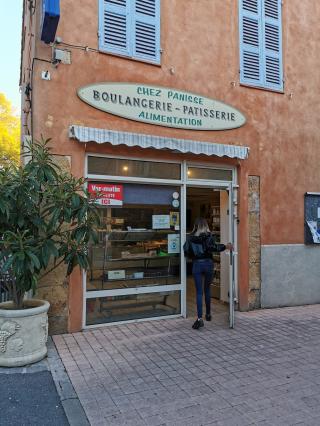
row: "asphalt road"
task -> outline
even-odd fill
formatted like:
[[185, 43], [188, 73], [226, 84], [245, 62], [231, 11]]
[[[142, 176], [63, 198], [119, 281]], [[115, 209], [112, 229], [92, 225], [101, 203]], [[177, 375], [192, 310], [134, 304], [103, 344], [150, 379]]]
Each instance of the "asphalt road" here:
[[42, 371], [38, 372], [25, 374], [0, 374], [0, 426], [60, 426], [69, 425], [58, 395], [50, 371]]

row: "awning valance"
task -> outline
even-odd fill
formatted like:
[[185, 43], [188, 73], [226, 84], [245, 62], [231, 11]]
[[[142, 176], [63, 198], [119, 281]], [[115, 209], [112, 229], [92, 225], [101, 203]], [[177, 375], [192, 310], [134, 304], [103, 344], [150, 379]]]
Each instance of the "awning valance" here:
[[76, 139], [81, 142], [109, 143], [116, 146], [123, 144], [130, 147], [137, 146], [143, 148], [166, 149], [183, 153], [203, 154], [209, 156], [216, 156], [221, 157], [225, 156], [230, 158], [247, 159], [249, 152], [249, 148], [243, 146], [220, 144], [184, 139], [170, 138], [158, 136], [125, 132], [120, 132], [112, 130], [72, 125], [69, 129], [69, 134], [70, 138]]

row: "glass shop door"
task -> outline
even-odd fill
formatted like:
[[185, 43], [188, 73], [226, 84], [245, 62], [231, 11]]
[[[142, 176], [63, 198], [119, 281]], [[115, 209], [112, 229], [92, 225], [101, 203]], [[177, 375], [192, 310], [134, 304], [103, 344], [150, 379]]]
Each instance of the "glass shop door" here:
[[[235, 178], [233, 169], [211, 168], [204, 166], [194, 165], [190, 164], [185, 166], [185, 171], [187, 183], [187, 195], [197, 194], [198, 198], [195, 197], [194, 208], [198, 211], [196, 215], [189, 211], [188, 200], [186, 214], [188, 229], [188, 217], [189, 215], [205, 217], [213, 234], [216, 234], [217, 242], [225, 243], [232, 242], [234, 249], [214, 255], [215, 270], [214, 279], [212, 285], [212, 296], [215, 300], [228, 303], [228, 322], [230, 328], [234, 328], [235, 322], [235, 305], [237, 302], [237, 294], [236, 275], [237, 271], [236, 262], [237, 232], [236, 234], [237, 218], [237, 194], [234, 182]], [[209, 195], [212, 191], [216, 191], [216, 196]], [[190, 301], [187, 296], [187, 305], [190, 306]], [[187, 286], [189, 276], [187, 271]]]

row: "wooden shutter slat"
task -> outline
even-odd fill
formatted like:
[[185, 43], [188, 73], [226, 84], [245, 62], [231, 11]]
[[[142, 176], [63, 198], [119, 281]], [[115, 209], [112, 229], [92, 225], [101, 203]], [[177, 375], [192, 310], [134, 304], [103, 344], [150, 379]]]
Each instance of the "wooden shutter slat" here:
[[244, 18], [243, 21], [243, 41], [244, 43], [255, 47], [259, 47], [259, 34], [258, 21], [252, 19]]
[[156, 13], [156, 2], [153, 0], [148, 1], [146, 0], [136, 0], [136, 13], [140, 13], [145, 14], [150, 16], [155, 17]]
[[104, 3], [107, 4], [109, 3], [111, 6], [112, 4], [118, 6], [126, 7], [126, 0], [104, 0]]
[[268, 49], [272, 50], [276, 52], [279, 52], [279, 28], [276, 26], [265, 23], [265, 48]]
[[114, 14], [114, 13], [105, 12], [104, 17], [104, 29], [105, 27], [104, 36], [107, 45], [116, 45], [120, 46], [125, 49], [127, 45], [126, 16]]
[[244, 60], [243, 58], [244, 67], [243, 74], [245, 79], [258, 81], [260, 80], [259, 59], [259, 54], [247, 52], [244, 52]]
[[265, 16], [271, 18], [273, 18], [277, 20], [279, 19], [279, 7], [278, 0], [265, 0], [264, 6], [265, 12]]
[[243, 0], [242, 4], [245, 11], [252, 12], [255, 14], [258, 14], [258, 0]]
[[151, 56], [153, 58], [155, 55], [156, 46], [155, 35], [155, 25], [149, 25], [137, 21], [135, 29], [136, 35], [136, 51], [138, 54]]
[[281, 83], [279, 72], [280, 63], [279, 65], [279, 59], [270, 57], [266, 57], [266, 69], [267, 67], [266, 79], [267, 83], [276, 85], [280, 85]]

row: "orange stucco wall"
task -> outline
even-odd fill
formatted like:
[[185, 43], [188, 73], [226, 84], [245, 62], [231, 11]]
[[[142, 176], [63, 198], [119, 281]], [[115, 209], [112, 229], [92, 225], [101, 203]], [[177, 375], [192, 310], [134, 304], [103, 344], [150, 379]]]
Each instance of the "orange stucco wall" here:
[[[232, 0], [161, 0], [161, 46], [163, 50], [161, 66], [157, 66], [96, 52], [70, 48], [73, 64], [54, 67], [36, 60], [34, 68], [33, 97], [34, 134], [37, 138], [41, 134], [53, 138], [54, 152], [72, 156], [72, 171], [80, 177], [83, 173], [85, 150], [103, 153], [116, 152], [110, 146], [84, 145], [68, 138], [68, 126], [74, 124], [124, 131], [248, 146], [250, 150], [249, 159], [244, 162], [222, 160], [239, 166], [240, 176], [240, 222], [239, 235], [242, 272], [240, 276], [240, 297], [245, 305], [247, 278], [247, 176], [260, 175], [261, 193], [261, 244], [303, 243], [303, 196], [306, 191], [320, 191], [320, 148], [318, 133], [319, 112], [318, 99], [320, 57], [318, 50], [320, 35], [316, 30], [320, 16], [320, 3], [314, 2], [312, 8], [306, 8], [307, 0], [283, 1], [283, 56], [285, 87], [284, 94], [239, 85], [239, 72], [238, 1]], [[186, 90], [223, 101], [241, 110], [247, 119], [247, 123], [239, 129], [224, 131], [195, 131], [174, 129], [134, 122], [99, 111], [82, 102], [75, 93], [80, 86], [102, 81], [138, 82]], [[63, 0], [61, 4], [61, 17], [57, 34], [67, 43], [98, 49], [98, 1], [75, 0]], [[51, 59], [51, 48], [39, 42], [39, 28], [36, 37], [36, 57]], [[51, 72], [51, 81], [45, 81], [40, 78], [41, 71], [47, 69]], [[116, 153], [131, 155], [132, 150], [121, 148]], [[152, 156], [152, 151], [134, 151], [140, 155]], [[157, 157], [170, 158], [170, 154], [158, 153]]]

